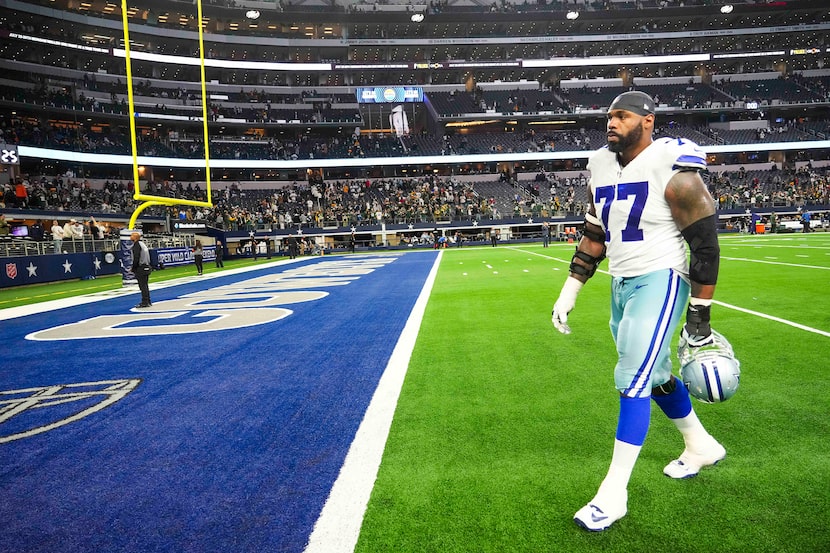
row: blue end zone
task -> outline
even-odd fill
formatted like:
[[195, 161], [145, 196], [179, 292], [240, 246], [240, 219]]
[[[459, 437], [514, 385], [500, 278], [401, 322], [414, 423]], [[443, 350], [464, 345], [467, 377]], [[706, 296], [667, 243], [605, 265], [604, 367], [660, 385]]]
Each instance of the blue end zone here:
[[[436, 258], [435, 252], [416, 252], [398, 255], [327, 257], [153, 291], [154, 313], [141, 312], [141, 323], [125, 322], [117, 317], [133, 317], [137, 294], [3, 321], [0, 334], [5, 347], [0, 388], [0, 483], [5, 501], [0, 502], [0, 551], [302, 551], [399, 336]], [[95, 327], [91, 318], [106, 336], [108, 323], [136, 334], [159, 325], [228, 322], [254, 325], [219, 330], [170, 334], [83, 338], [78, 335]], [[327, 279], [351, 279], [347, 285], [314, 285], [312, 271], [324, 267]], [[328, 292], [323, 297], [283, 305], [279, 302], [302, 299], [301, 291]], [[262, 313], [281, 314], [279, 319], [264, 323]], [[169, 309], [182, 315], [169, 319]], [[370, 266], [360, 266], [366, 260], [378, 261]], [[349, 268], [363, 270], [344, 276]]]

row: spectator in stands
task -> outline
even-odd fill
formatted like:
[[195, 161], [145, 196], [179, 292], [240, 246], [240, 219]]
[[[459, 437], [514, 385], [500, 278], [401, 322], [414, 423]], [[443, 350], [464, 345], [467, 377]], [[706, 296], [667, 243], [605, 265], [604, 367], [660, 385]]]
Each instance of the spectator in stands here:
[[0, 197], [0, 207], [5, 207], [11, 208], [16, 206], [16, 198], [14, 190], [10, 185], [5, 185], [3, 191], [2, 199]]
[[64, 229], [57, 220], [54, 220], [51, 229], [51, 234], [55, 253], [62, 253], [62, 242], [64, 238]]
[[87, 226], [90, 237], [94, 240], [98, 238], [99, 232], [98, 226], [93, 217], [92, 216], [88, 222], [87, 221]]
[[24, 208], [28, 207], [28, 181], [24, 180], [18, 179], [15, 186], [15, 190], [16, 206], [19, 208]]
[[8, 222], [7, 222], [5, 214], [0, 214], [0, 236], [8, 236], [10, 233], [10, 227]]
[[29, 236], [34, 240], [38, 241], [42, 241], [44, 237], [44, 228], [42, 220], [37, 220], [29, 227]]
[[73, 238], [77, 240], [84, 240], [84, 225], [77, 221], [73, 220], [74, 222], [72, 226]]
[[75, 240], [75, 235], [74, 226], [76, 222], [75, 219], [71, 219], [65, 223], [63, 227], [64, 235], [64, 239], [71, 240]]

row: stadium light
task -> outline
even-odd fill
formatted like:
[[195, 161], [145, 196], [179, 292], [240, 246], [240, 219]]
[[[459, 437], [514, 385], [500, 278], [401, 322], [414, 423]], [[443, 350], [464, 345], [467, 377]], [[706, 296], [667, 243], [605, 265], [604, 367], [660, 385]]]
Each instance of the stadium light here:
[[570, 11], [566, 13], [566, 18], [570, 20], [576, 20], [579, 16], [579, 12], [577, 11]]
[[732, 4], [726, 4], [720, 8], [721, 13], [726, 14], [728, 14], [732, 12], [734, 8]]

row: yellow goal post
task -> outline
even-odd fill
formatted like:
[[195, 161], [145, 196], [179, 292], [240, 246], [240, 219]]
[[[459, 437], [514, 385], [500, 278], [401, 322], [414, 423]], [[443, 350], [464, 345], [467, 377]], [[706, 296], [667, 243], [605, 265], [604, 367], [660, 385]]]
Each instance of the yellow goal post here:
[[208, 122], [208, 111], [205, 70], [203, 30], [202, 0], [196, 0], [197, 9], [200, 67], [201, 96], [204, 142], [206, 193], [206, 201], [152, 195], [142, 193], [139, 184], [139, 171], [132, 70], [131, 66], [130, 45], [128, 18], [128, 8], [126, 0], [122, 0], [121, 6], [126, 68], [126, 74], [131, 141], [131, 148], [133, 164], [134, 199], [143, 202], [135, 208], [129, 222], [129, 228], [133, 229], [140, 213], [146, 208], [155, 205], [186, 205], [213, 208], [211, 187]]

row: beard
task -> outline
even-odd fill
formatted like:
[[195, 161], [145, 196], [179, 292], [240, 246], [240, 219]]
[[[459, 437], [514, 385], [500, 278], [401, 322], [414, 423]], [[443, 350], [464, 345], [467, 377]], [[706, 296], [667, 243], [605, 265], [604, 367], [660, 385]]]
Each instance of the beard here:
[[610, 152], [619, 153], [623, 152], [631, 146], [638, 143], [641, 139], [643, 134], [643, 126], [642, 123], [635, 127], [626, 135], [615, 134], [617, 140], [612, 142], [609, 136], [607, 142]]

